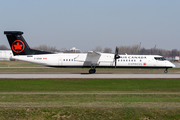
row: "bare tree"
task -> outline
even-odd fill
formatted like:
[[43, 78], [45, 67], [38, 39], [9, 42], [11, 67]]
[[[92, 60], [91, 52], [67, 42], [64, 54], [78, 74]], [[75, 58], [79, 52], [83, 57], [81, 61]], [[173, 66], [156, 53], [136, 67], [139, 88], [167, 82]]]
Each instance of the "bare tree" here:
[[9, 48], [6, 48], [8, 47], [4, 45], [0, 45], [0, 50], [9, 50]]
[[52, 47], [45, 45], [39, 45], [39, 46], [32, 48], [35, 49], [43, 51], [54, 52], [59, 52], [61, 50], [57, 50], [56, 47]]
[[93, 51], [102, 52], [102, 47], [100, 46], [96, 46], [93, 50]]
[[133, 45], [131, 46], [120, 46], [118, 47], [119, 51], [119, 54], [123, 54], [127, 53], [128, 54], [133, 54], [148, 55], [154, 55], [169, 56], [178, 56], [180, 55], [180, 51], [179, 51], [176, 49], [171, 50], [159, 49], [155, 47], [157, 46], [153, 47], [155, 48], [147, 49], [143, 47], [140, 47], [140, 45]]
[[107, 47], [105, 49], [104, 47], [103, 53], [112, 53], [112, 49]]
[[149, 55], [151, 53], [150, 50], [151, 49], [145, 49], [144, 47], [139, 50], [139, 54], [144, 55]]
[[60, 51], [63, 52], [67, 51], [67, 49], [65, 48], [61, 48]]
[[123, 54], [127, 53], [126, 46], [120, 46], [117, 48], [119, 48], [118, 52], [119, 50], [119, 54]]
[[139, 45], [134, 45], [132, 46], [119, 46], [119, 54], [126, 54], [124, 53], [131, 54], [138, 54], [139, 52]]
[[[118, 47], [119, 51], [119, 54], [123, 54], [127, 53], [128, 54], [132, 54], [136, 55], [134, 54], [147, 55], [153, 55], [170, 56], [178, 56], [180, 55], [180, 51], [176, 49], [171, 50], [159, 49], [155, 47], [157, 46], [153, 47], [155, 48], [147, 49], [143, 47], [140, 47], [140, 45], [134, 45], [130, 46], [120, 46]], [[56, 47], [52, 47], [45, 45], [41, 45], [37, 47], [34, 47], [34, 49], [46, 51], [53, 52], [57, 52], [61, 51], [65, 53], [73, 53], [73, 52], [65, 48], [63, 48], [60, 50], [56, 49]], [[101, 46], [98, 46], [93, 49], [95, 51], [107, 53], [113, 53], [112, 49], [107, 47], [106, 46], [103, 50]], [[4, 45], [0, 45], [0, 49], [3, 50], [8, 50], [8, 48]]]
[[179, 55], [179, 51], [177, 49], [173, 49], [172, 52], [172, 56], [178, 56]]
[[139, 50], [140, 46], [138, 45], [134, 45], [133, 44], [132, 49], [133, 54], [139, 54]]

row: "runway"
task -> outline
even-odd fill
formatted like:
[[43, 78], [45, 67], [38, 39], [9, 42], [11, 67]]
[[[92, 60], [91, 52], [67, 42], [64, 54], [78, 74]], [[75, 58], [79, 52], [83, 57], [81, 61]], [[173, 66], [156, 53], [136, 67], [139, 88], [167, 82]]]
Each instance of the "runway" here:
[[4, 73], [0, 74], [0, 78], [6, 78], [23, 79], [30, 79], [47, 78], [79, 78], [84, 79], [82, 78], [95, 79], [103, 79], [108, 78], [106, 79], [121, 78], [180, 78], [180, 74], [88, 74], [84, 73], [80, 74], [49, 74], [51, 73], [47, 74], [43, 73], [44, 74], [37, 74], [39, 73], [35, 74], [29, 73], [28, 75], [27, 73], [21, 74], [9, 73], [3, 74]]

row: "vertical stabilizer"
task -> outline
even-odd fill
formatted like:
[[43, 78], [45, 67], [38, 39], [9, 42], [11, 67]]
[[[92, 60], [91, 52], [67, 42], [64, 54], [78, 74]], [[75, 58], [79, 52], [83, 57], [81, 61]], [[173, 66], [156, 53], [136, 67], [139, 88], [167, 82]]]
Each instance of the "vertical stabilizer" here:
[[26, 42], [22, 35], [24, 33], [20, 31], [4, 31], [4, 34], [6, 34], [9, 44], [14, 55], [14, 56], [19, 55], [32, 55], [33, 53], [32, 51]]

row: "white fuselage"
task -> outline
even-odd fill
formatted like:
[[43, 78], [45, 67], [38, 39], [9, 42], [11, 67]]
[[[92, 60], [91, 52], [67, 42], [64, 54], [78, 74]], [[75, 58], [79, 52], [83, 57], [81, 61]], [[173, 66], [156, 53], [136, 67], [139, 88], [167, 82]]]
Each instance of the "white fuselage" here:
[[[58, 67], [92, 67], [90, 66], [99, 67], [115, 67], [115, 65], [114, 54], [105, 53], [101, 53], [98, 57], [98, 55], [90, 55], [87, 53], [59, 53], [57, 54], [51, 54], [31, 55], [25, 55], [13, 56], [14, 59], [25, 61], [33, 63], [40, 64], [47, 66]], [[170, 62], [166, 60], [162, 59], [160, 59], [164, 57], [157, 55], [119, 55], [120, 57], [121, 58], [117, 59], [116, 66], [118, 68], [125, 67], [134, 68], [132, 67], [143, 68], [171, 68], [176, 66]]]

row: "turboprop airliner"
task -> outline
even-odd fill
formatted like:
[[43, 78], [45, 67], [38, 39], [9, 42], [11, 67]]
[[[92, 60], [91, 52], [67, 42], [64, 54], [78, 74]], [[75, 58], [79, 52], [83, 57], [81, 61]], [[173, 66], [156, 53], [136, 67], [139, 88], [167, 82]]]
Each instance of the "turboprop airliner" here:
[[118, 53], [118, 49], [116, 46], [115, 54], [106, 53], [102, 53], [94, 51], [90, 51], [86, 53], [55, 53], [31, 49], [25, 40], [22, 35], [24, 33], [20, 31], [4, 31], [5, 36], [6, 35], [11, 48], [14, 56], [13, 57], [14, 59], [43, 65], [53, 67], [75, 67], [90, 68], [89, 73], [91, 74], [96, 72], [96, 68], [163, 68], [165, 69], [164, 73], [168, 73], [168, 68], [173, 68], [176, 66], [175, 65], [168, 61], [163, 57], [158, 55], [126, 55], [128, 54], [123, 55], [119, 55]]

